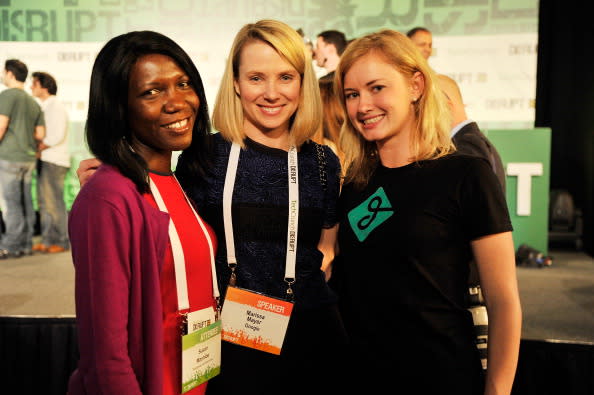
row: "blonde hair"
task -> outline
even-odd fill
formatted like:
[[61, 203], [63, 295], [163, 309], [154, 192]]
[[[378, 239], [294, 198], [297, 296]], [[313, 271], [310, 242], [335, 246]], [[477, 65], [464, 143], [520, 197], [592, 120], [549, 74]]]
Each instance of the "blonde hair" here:
[[317, 80], [313, 70], [310, 52], [305, 46], [302, 38], [295, 29], [282, 22], [274, 20], [261, 20], [252, 24], [246, 24], [236, 35], [227, 61], [225, 70], [216, 99], [213, 112], [212, 121], [214, 128], [219, 131], [226, 140], [244, 145], [245, 134], [243, 129], [244, 115], [241, 101], [234, 88], [234, 82], [238, 77], [242, 50], [246, 44], [256, 41], [264, 42], [274, 48], [281, 57], [297, 70], [301, 77], [301, 85], [299, 103], [290, 125], [290, 142], [298, 147], [313, 136], [320, 124], [322, 116], [322, 108]]
[[316, 133], [311, 139], [320, 144], [324, 144], [328, 145], [332, 148], [342, 162], [342, 154], [337, 146], [339, 139], [341, 125], [344, 121], [345, 115], [339, 100], [334, 93], [333, 83], [333, 79], [319, 79], [319, 86], [323, 112], [322, 124]]
[[[406, 78], [411, 79], [416, 72], [420, 72], [424, 78], [424, 89], [419, 99], [413, 104], [415, 116], [414, 129], [411, 135], [412, 162], [430, 159], [435, 159], [446, 155], [454, 150], [450, 135], [450, 114], [444, 96], [436, 85], [436, 76], [418, 50], [407, 36], [392, 30], [382, 30], [362, 37], [350, 43], [342, 56], [335, 74], [335, 93], [340, 99], [341, 105], [346, 114], [346, 107], [344, 93], [344, 77], [356, 61], [369, 54], [379, 55]], [[364, 139], [347, 117], [342, 125], [339, 142], [340, 149], [344, 154], [346, 176], [344, 182], [352, 182], [358, 186], [366, 185], [379, 160], [375, 143]]]

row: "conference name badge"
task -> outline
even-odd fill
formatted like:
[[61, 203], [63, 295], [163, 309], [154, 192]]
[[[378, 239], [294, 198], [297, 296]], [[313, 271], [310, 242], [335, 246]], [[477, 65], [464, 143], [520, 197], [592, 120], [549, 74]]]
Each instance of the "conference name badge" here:
[[221, 321], [216, 321], [213, 308], [209, 307], [195, 312], [189, 313], [187, 317], [187, 322], [188, 334], [182, 336], [182, 394], [198, 386], [214, 377], [220, 373], [221, 359]]
[[284, 300], [268, 296], [237, 287], [228, 286], [221, 317], [222, 325], [222, 339], [232, 343], [278, 355], [280, 354], [292, 310], [293, 304]]

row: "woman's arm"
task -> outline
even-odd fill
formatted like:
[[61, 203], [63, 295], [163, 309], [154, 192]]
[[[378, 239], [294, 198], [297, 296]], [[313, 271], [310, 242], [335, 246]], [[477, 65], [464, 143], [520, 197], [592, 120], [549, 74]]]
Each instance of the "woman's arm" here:
[[480, 282], [488, 313], [489, 322], [488, 339], [488, 365], [485, 391], [485, 395], [510, 394], [516, 372], [521, 334], [521, 309], [516, 274], [514, 247], [511, 232], [504, 232], [483, 237], [475, 240], [471, 243], [479, 274]]
[[330, 279], [331, 275], [332, 267], [332, 263], [335, 257], [336, 253], [337, 236], [338, 230], [339, 225], [337, 224], [331, 228], [327, 229], [322, 229], [321, 236], [318, 244], [318, 248], [324, 255], [321, 268], [325, 273], [326, 282]]

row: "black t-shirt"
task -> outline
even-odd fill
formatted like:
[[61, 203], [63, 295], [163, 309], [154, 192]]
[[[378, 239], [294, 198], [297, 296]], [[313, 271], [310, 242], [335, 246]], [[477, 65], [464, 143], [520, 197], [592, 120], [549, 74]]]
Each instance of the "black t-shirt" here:
[[348, 183], [343, 187], [339, 204], [340, 225], [339, 238], [340, 253], [335, 263], [332, 283], [340, 293], [343, 316], [357, 356], [372, 370], [381, 372], [373, 379], [388, 385], [398, 378], [415, 384], [416, 393], [479, 393], [483, 385], [479, 358], [474, 342], [472, 318], [465, 305], [469, 267], [472, 253], [470, 242], [483, 236], [512, 230], [505, 200], [494, 173], [483, 159], [460, 155], [450, 155], [440, 159], [418, 162], [397, 168], [378, 166], [366, 187], [360, 191]]

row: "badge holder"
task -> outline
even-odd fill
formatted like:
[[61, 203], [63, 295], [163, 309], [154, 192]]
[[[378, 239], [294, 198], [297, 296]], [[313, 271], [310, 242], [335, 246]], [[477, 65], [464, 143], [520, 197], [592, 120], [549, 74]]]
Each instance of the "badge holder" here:
[[228, 285], [221, 319], [223, 323], [221, 339], [232, 343], [278, 355], [281, 351], [293, 306], [291, 302], [234, 286]]
[[182, 394], [198, 386], [216, 376], [220, 373], [221, 361], [221, 320], [216, 319], [216, 315], [211, 307], [186, 314], [184, 314], [184, 321], [182, 327]]

